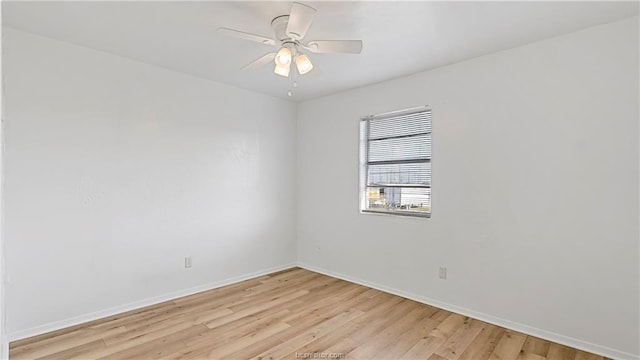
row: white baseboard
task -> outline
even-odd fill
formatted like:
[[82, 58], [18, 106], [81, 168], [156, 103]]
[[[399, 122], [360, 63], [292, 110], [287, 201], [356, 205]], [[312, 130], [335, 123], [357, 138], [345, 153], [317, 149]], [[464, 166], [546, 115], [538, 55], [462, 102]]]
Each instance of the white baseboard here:
[[403, 297], [412, 300], [439, 308], [473, 318], [502, 327], [582, 350], [610, 358], [621, 360], [640, 360], [640, 355], [636, 355], [624, 352], [604, 346], [588, 342], [518, 323], [447, 303], [411, 293], [395, 289], [390, 287], [336, 272], [302, 262], [298, 262], [298, 266], [305, 269], [365, 286]]
[[7, 337], [9, 342], [34, 336], [76, 325], [103, 318], [167, 301], [228, 285], [287, 269], [297, 267], [296, 263], [290, 263], [253, 272], [219, 281], [209, 283], [190, 288], [177, 291], [114, 307], [70, 318], [7, 334]]

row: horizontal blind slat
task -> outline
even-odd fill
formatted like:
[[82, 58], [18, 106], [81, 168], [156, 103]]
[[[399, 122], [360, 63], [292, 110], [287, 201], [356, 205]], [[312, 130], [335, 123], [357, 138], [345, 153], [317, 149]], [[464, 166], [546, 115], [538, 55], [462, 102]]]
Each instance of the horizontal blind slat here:
[[423, 112], [415, 114], [394, 117], [375, 119], [369, 120], [369, 139], [382, 138], [387, 137], [431, 132], [430, 112]]
[[407, 137], [378, 140], [370, 140], [368, 146], [368, 161], [386, 161], [407, 159], [416, 158], [431, 158], [431, 134], [424, 134]]
[[431, 163], [410, 163], [408, 164], [395, 164], [373, 165], [368, 166], [367, 181], [368, 179], [367, 185], [384, 184], [412, 184], [431, 185]]

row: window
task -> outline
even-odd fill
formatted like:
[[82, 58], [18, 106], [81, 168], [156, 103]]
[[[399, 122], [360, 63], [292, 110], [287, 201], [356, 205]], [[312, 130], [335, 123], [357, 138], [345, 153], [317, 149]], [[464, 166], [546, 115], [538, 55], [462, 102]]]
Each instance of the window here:
[[360, 210], [365, 212], [430, 217], [431, 211], [431, 110], [422, 107], [417, 109], [413, 109], [361, 118], [360, 127]]

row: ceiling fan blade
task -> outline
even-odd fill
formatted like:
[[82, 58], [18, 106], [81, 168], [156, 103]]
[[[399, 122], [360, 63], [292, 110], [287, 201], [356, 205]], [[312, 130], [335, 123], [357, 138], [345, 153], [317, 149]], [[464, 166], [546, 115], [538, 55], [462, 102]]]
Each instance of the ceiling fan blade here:
[[285, 33], [289, 36], [294, 39], [299, 40], [303, 39], [307, 32], [311, 24], [314, 15], [316, 11], [315, 9], [309, 6], [299, 3], [293, 2], [289, 16], [287, 27]]
[[314, 53], [348, 53], [357, 54], [361, 53], [363, 46], [363, 42], [360, 40], [313, 40], [308, 43], [305, 47], [310, 51]]
[[276, 45], [276, 40], [272, 39], [258, 35], [232, 29], [222, 27], [217, 29], [217, 31], [226, 35], [243, 39], [268, 45]]
[[269, 53], [252, 62], [243, 67], [242, 70], [254, 69], [265, 65], [273, 61], [276, 55], [276, 53]]

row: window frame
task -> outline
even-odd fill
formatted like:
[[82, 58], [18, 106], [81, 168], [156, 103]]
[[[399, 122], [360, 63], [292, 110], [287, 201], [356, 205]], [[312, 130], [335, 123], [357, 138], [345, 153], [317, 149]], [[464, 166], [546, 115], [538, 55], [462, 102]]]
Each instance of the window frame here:
[[[359, 120], [359, 175], [359, 210], [361, 214], [366, 214], [388, 216], [400, 216], [421, 219], [430, 219], [432, 216], [432, 195], [431, 190], [433, 186], [431, 178], [429, 185], [421, 186], [408, 186], [405, 188], [425, 188], [429, 189], [429, 212], [422, 213], [417, 211], [395, 210], [372, 210], [366, 208], [367, 200], [368, 179], [370, 162], [369, 161], [369, 154], [370, 130], [369, 121], [377, 119], [383, 119], [415, 114], [425, 112], [429, 114], [431, 145], [431, 152], [429, 157], [427, 163], [432, 164], [433, 152], [433, 114], [432, 109], [427, 105], [373, 115], [362, 116]], [[402, 163], [402, 159], [395, 162], [391, 161], [390, 163], [398, 164]], [[431, 176], [433, 172], [431, 167]], [[403, 188], [401, 185], [397, 187]]]

